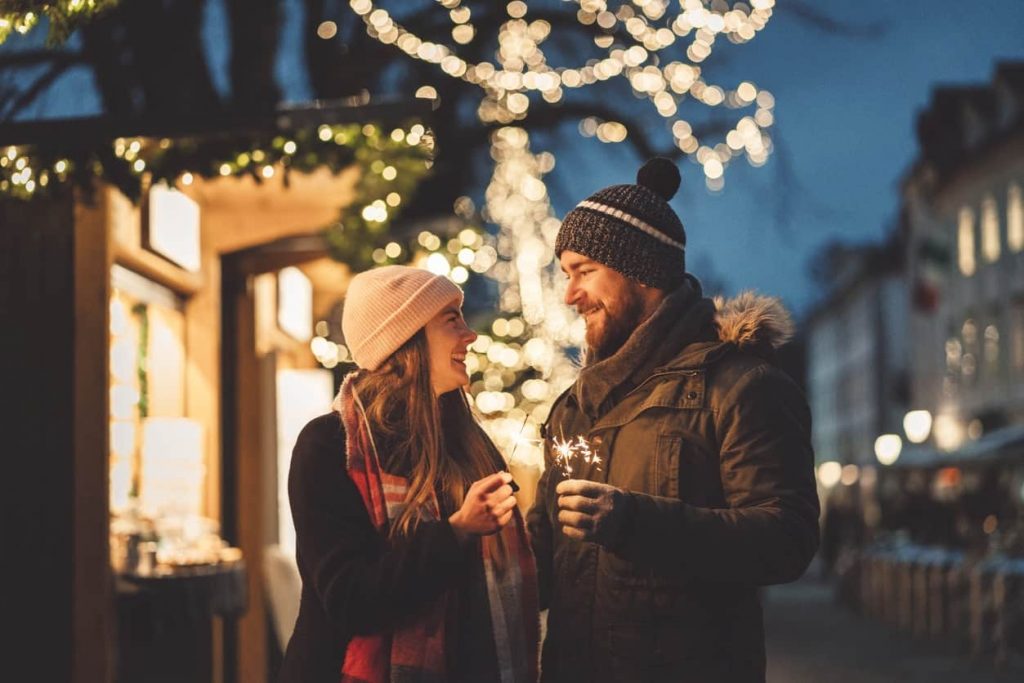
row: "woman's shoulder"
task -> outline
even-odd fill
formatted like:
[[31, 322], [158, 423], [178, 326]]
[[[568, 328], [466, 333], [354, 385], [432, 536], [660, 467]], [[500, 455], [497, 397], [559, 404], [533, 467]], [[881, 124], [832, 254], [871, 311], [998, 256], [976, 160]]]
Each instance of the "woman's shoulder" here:
[[334, 514], [343, 514], [359, 501], [359, 494], [347, 473], [345, 432], [340, 415], [333, 412], [311, 419], [299, 433], [294, 446], [288, 472], [288, 491], [293, 517], [297, 524], [308, 530], [312, 519]]
[[327, 460], [335, 462], [344, 457], [346, 441], [344, 427], [339, 414], [333, 411], [312, 419], [303, 428], [298, 435], [293, 451], [292, 462], [293, 466], [313, 466], [317, 463]]
[[303, 428], [300, 432], [298, 440], [326, 440], [339, 439], [344, 440], [344, 427], [340, 416], [336, 411], [332, 411], [316, 417], [310, 420]]

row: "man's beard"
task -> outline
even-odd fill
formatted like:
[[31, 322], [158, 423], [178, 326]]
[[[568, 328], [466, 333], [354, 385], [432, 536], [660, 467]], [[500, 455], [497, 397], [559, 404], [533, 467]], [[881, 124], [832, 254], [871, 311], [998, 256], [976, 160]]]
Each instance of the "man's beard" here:
[[622, 296], [613, 306], [614, 310], [604, 307], [604, 327], [598, 332], [588, 326], [586, 337], [588, 348], [587, 358], [590, 363], [607, 359], [616, 353], [625, 343], [642, 321], [644, 316], [644, 304], [638, 292], [632, 288], [626, 288]]

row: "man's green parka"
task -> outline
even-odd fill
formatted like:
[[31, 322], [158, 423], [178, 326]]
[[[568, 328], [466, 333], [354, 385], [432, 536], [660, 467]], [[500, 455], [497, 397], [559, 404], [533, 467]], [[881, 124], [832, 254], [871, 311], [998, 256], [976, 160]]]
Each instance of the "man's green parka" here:
[[[819, 507], [814, 479], [809, 410], [799, 387], [770, 361], [775, 348], [791, 335], [790, 317], [775, 299], [746, 294], [726, 303], [702, 298], [699, 284], [691, 278], [669, 296], [613, 357], [584, 367], [576, 383], [556, 402], [545, 428], [547, 467], [527, 520], [540, 574], [542, 608], [549, 610], [542, 660], [542, 682], [551, 683], [650, 681], [715, 683], [764, 681], [765, 666], [764, 636], [758, 586], [795, 580], [802, 574], [817, 549]], [[573, 438], [585, 436], [603, 460], [597, 467], [574, 461], [574, 477], [608, 483], [627, 492], [624, 531], [606, 547], [570, 539], [561, 533], [555, 487], [566, 476], [551, 462], [551, 440]]]

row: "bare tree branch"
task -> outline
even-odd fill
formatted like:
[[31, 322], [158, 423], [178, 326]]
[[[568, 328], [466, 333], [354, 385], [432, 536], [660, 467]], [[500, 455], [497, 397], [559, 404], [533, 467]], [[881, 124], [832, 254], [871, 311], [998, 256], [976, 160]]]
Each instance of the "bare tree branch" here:
[[11, 120], [32, 103], [69, 68], [71, 64], [55, 63], [39, 76], [31, 86], [19, 92], [16, 97], [4, 103], [5, 111], [0, 118], [0, 122], [6, 122]]
[[54, 51], [41, 49], [10, 52], [0, 54], [0, 69], [29, 67], [41, 64], [64, 63], [70, 65], [82, 64], [86, 63], [86, 59], [80, 52], [60, 51]]
[[[570, 120], [578, 120], [591, 116], [608, 121], [616, 121], [625, 125], [629, 133], [627, 140], [643, 158], [662, 156], [673, 159], [683, 158], [684, 154], [677, 146], [657, 147], [650, 139], [644, 122], [628, 115], [621, 109], [604, 104], [591, 101], [577, 101], [546, 107], [536, 112], [531, 111], [530, 115], [522, 125], [526, 129], [535, 130], [550, 129]], [[726, 133], [733, 125], [723, 118], [704, 122], [694, 127], [694, 134], [698, 137]]]
[[881, 22], [873, 22], [857, 25], [834, 18], [811, 3], [804, 0], [788, 0], [779, 7], [780, 10], [791, 12], [797, 19], [823, 32], [855, 38], [862, 38], [878, 39], [885, 33], [885, 25]]
[[274, 78], [274, 64], [278, 46], [282, 8], [278, 0], [228, 0], [225, 4], [232, 30], [230, 69], [232, 88], [232, 104], [243, 109], [271, 110], [280, 98], [280, 89]]

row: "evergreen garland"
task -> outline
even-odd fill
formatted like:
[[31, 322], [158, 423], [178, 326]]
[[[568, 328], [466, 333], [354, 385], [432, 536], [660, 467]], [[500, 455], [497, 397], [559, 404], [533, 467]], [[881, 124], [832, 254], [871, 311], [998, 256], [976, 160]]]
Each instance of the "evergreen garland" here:
[[356, 164], [361, 170], [354, 201], [343, 209], [338, 221], [325, 229], [333, 256], [359, 270], [373, 265], [372, 252], [387, 242], [388, 227], [430, 169], [433, 144], [432, 135], [416, 122], [390, 130], [373, 123], [360, 124], [350, 123], [284, 131], [268, 134], [234, 133], [203, 137], [163, 138], [120, 138], [68, 150], [67, 145], [0, 148], [0, 196], [21, 200], [47, 199], [71, 185], [91, 197], [99, 180], [114, 186], [135, 203], [141, 198], [144, 174], [154, 183], [163, 182], [178, 189], [193, 183], [196, 176], [206, 178], [250, 176], [258, 183], [282, 173], [286, 187], [292, 172], [308, 173], [324, 167], [336, 174]]
[[48, 46], [54, 46], [63, 42], [79, 27], [99, 14], [118, 5], [121, 0], [0, 0], [0, 44], [3, 44], [12, 33], [24, 34], [35, 27], [45, 17], [49, 26], [47, 41]]

